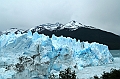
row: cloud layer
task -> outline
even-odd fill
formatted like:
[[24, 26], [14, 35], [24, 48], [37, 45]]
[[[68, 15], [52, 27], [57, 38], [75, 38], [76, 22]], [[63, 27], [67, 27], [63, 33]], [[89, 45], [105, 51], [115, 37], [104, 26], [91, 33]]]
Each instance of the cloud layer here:
[[98, 0], [100, 1], [92, 0], [54, 0], [0, 0], [0, 31], [5, 30], [10, 28], [13, 27], [19, 28], [26, 29], [36, 26], [40, 24], [47, 23], [54, 23], [59, 22], [64, 24], [72, 20], [75, 20], [82, 23], [82, 24], [89, 25], [105, 30], [110, 31], [112, 32], [120, 35], [120, 30], [119, 32], [120, 26], [120, 17], [119, 19], [120, 13], [120, 0]]

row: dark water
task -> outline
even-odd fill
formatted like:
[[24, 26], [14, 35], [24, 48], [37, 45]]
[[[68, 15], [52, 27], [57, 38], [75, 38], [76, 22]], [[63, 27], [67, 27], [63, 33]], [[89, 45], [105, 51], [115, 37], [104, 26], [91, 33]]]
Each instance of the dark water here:
[[120, 50], [110, 50], [110, 52], [113, 56], [114, 57], [120, 57]]

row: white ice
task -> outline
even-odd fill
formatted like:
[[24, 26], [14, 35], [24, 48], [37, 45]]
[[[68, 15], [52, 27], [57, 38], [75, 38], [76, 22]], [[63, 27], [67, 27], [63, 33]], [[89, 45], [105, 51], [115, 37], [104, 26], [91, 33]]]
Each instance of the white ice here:
[[[7, 35], [4, 34], [0, 36], [0, 70], [4, 70], [5, 65], [6, 66], [13, 65], [13, 68], [7, 71], [4, 71], [5, 74], [8, 74], [8, 78], [9, 77], [18, 72], [15, 72], [14, 67], [15, 67], [14, 65], [18, 63], [20, 63], [19, 60], [19, 58], [23, 56], [27, 58], [30, 58], [35, 55], [38, 55], [36, 59], [34, 59], [34, 64], [33, 66], [30, 65], [28, 64], [32, 62], [27, 63], [28, 65], [26, 66], [25, 64], [25, 70], [29, 69], [28, 70], [28, 72], [32, 70], [34, 70], [34, 65], [35, 65], [36, 68], [36, 64], [38, 66], [38, 70], [44, 70], [39, 72], [35, 71], [34, 73], [37, 73], [43, 76], [46, 75], [48, 76], [51, 72], [55, 73], [60, 71], [63, 70], [68, 67], [72, 68], [72, 70], [81, 70], [81, 69], [85, 70], [85, 68], [88, 68], [89, 71], [89, 67], [98, 67], [102, 65], [105, 65], [109, 63], [113, 63], [114, 60], [110, 52], [109, 51], [108, 46], [94, 42], [92, 43], [84, 42], [80, 42], [80, 40], [73, 39], [69, 37], [62, 37], [64, 36], [57, 37], [54, 35], [52, 35], [52, 38], [49, 38], [49, 36], [45, 36], [44, 34], [39, 34], [36, 32], [32, 35], [31, 31], [28, 31], [28, 33], [21, 34], [17, 34], [11, 33]], [[0, 77], [4, 77], [4, 76], [1, 71], [0, 76]], [[4, 78], [2, 79], [5, 79], [7, 76]], [[77, 74], [79, 73], [78, 71]], [[31, 77], [34, 75], [30, 76]], [[76, 65], [76, 69], [75, 67]], [[37, 76], [39, 76], [38, 74]]]

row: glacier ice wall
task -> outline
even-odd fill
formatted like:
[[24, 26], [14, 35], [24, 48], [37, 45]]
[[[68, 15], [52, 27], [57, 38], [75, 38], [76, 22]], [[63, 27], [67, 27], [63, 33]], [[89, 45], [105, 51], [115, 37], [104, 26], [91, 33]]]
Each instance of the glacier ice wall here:
[[[28, 33], [22, 34], [18, 34], [10, 33], [7, 35], [4, 34], [0, 36], [0, 79], [5, 79], [9, 78], [13, 79], [21, 79], [23, 78], [28, 79], [26, 78], [30, 79], [35, 77], [46, 78], [48, 77], [50, 73], [54, 73], [58, 74], [59, 72], [60, 71], [65, 69], [69, 67], [75, 70], [75, 69], [79, 70], [85, 67], [92, 66], [96, 66], [105, 64], [113, 62], [113, 58], [111, 54], [108, 49], [108, 46], [94, 42], [92, 43], [84, 42], [80, 42], [80, 40], [73, 39], [69, 37], [62, 37], [64, 36], [57, 37], [54, 35], [53, 34], [51, 38], [48, 37], [43, 34], [39, 34], [36, 32], [32, 35], [31, 31], [28, 31]], [[19, 78], [18, 77], [19, 74], [23, 74], [23, 76], [19, 76]], [[28, 76], [24, 76], [25, 73]]]

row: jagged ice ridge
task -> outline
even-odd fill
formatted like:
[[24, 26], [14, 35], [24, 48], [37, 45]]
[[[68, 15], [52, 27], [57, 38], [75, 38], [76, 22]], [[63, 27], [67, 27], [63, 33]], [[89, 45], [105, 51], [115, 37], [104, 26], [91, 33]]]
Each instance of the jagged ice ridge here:
[[[26, 78], [31, 79], [35, 77], [44, 78], [46, 79], [52, 73], [59, 74], [59, 71], [63, 70], [69, 67], [73, 69], [71, 70], [80, 70], [84, 68], [84, 67], [93, 66], [103, 65], [108, 63], [112, 63], [113, 62], [113, 58], [111, 54], [108, 49], [108, 46], [94, 42], [92, 43], [84, 42], [80, 42], [80, 40], [73, 39], [69, 37], [62, 37], [64, 36], [57, 37], [54, 35], [53, 34], [51, 38], [48, 38], [50, 37], [43, 34], [39, 34], [36, 32], [32, 34], [33, 33], [29, 30], [27, 33], [21, 34], [9, 33], [8, 35], [4, 34], [0, 36], [0, 79], [5, 79], [9, 78], [14, 79], [21, 79], [23, 78], [28, 79]], [[23, 67], [23, 70], [18, 69], [17, 66], [19, 66]], [[18, 70], [19, 72], [24, 75], [20, 76], [19, 76]], [[28, 76], [23, 76], [26, 74]], [[8, 68], [9, 66], [9, 70]]]

